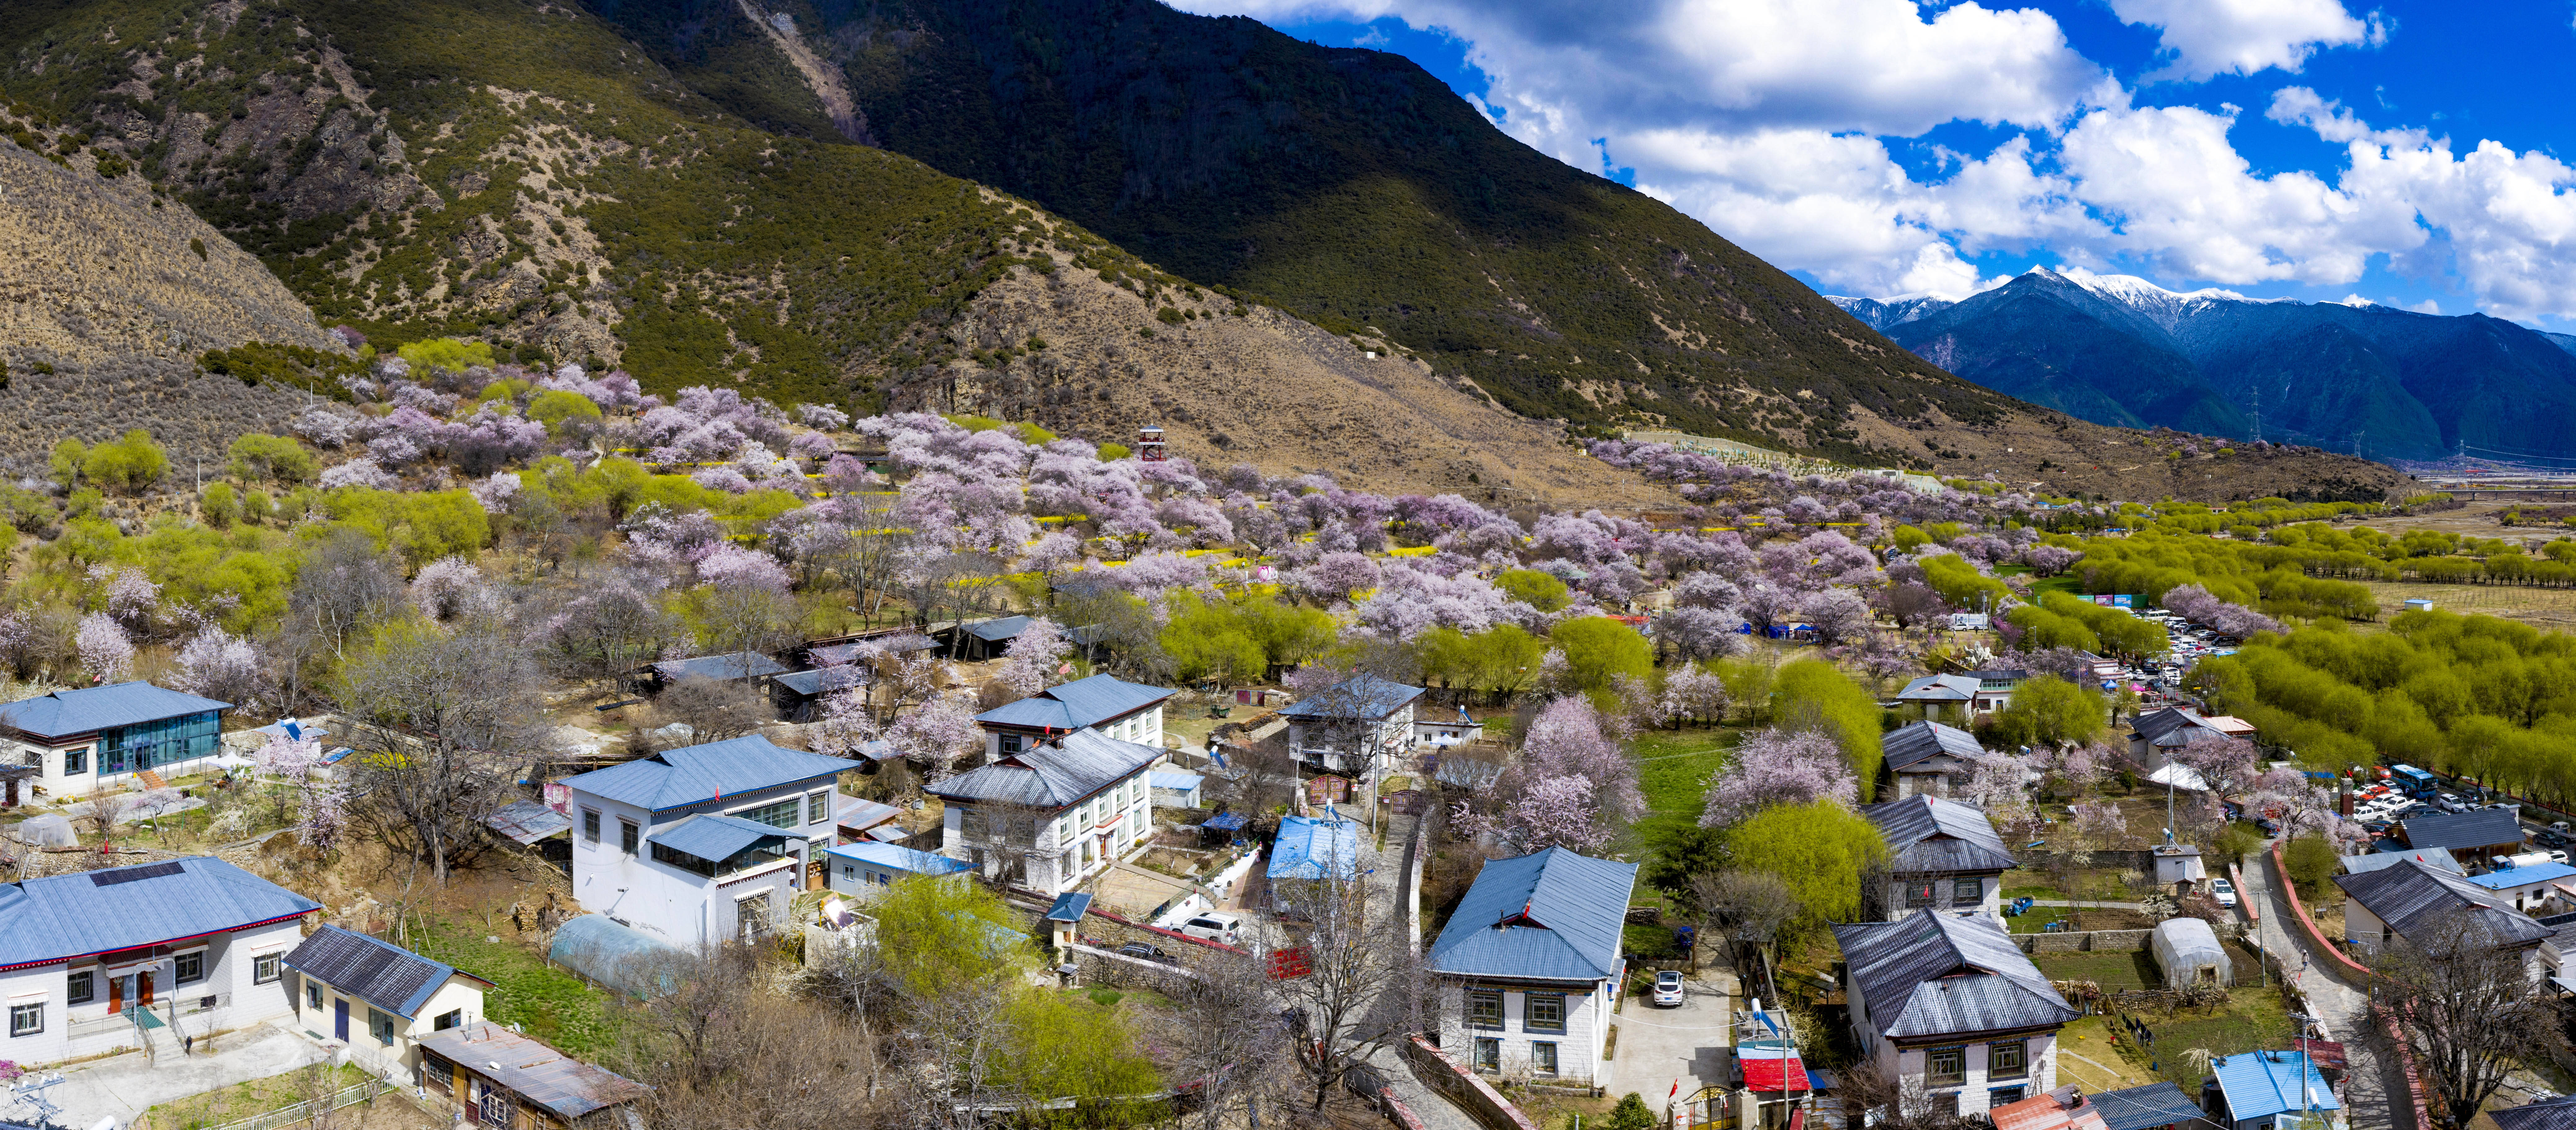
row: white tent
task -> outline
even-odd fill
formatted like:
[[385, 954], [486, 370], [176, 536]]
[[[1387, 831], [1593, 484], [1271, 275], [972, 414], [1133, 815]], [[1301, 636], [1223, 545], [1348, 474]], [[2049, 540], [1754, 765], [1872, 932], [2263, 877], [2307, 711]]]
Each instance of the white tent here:
[[9, 837], [21, 843], [41, 847], [77, 847], [78, 840], [70, 820], [61, 813], [46, 813], [32, 817], [9, 830]]
[[2150, 773], [2148, 780], [2158, 786], [2169, 785], [2178, 790], [2194, 792], [2207, 792], [2208, 787], [2199, 773], [2177, 762], [2169, 762]]
[[2167, 920], [2156, 927], [2151, 938], [2151, 949], [2168, 988], [2180, 988], [2200, 984], [2213, 984], [2223, 987], [2232, 984], [2232, 960], [2208, 923], [2198, 918], [2178, 917]]

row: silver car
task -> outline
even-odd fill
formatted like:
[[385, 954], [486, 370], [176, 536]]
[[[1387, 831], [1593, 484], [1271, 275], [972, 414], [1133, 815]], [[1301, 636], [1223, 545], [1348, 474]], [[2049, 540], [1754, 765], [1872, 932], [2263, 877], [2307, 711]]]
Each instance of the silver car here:
[[1682, 973], [1673, 969], [1658, 972], [1654, 985], [1652, 1003], [1658, 1007], [1680, 1007], [1684, 1002], [1684, 985]]

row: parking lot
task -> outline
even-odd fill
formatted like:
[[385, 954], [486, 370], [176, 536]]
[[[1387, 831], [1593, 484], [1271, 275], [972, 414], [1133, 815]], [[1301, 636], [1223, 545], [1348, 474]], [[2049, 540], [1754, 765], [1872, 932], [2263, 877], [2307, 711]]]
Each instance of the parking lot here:
[[1650, 1108], [1660, 1110], [1663, 1099], [1678, 1080], [1680, 1097], [1686, 1098], [1703, 1085], [1727, 1085], [1732, 1074], [1732, 976], [1721, 971], [1702, 970], [1701, 980], [1686, 980], [1685, 1004], [1674, 1008], [1657, 1008], [1643, 998], [1631, 998], [1614, 1021], [1619, 1031], [1613, 1061], [1605, 1066], [1606, 1093], [1613, 1098], [1633, 1090], [1648, 1101]]

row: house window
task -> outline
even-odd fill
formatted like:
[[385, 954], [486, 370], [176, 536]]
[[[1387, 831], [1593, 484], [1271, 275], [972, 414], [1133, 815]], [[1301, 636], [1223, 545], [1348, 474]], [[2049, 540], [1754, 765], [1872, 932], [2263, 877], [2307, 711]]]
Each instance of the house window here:
[[421, 1082], [425, 1089], [443, 1096], [448, 1093], [454, 1074], [453, 1064], [441, 1057], [424, 1052], [421, 1073]]
[[381, 1045], [391, 1046], [394, 1042], [396, 1027], [394, 1017], [373, 1008], [369, 1008], [369, 1024], [370, 1032]]
[[1928, 1049], [1926, 1056], [1926, 1083], [1932, 1086], [1957, 1085], [1965, 1081], [1965, 1048], [1958, 1046]]
[[67, 975], [67, 1003], [73, 1005], [88, 1003], [95, 999], [95, 971], [86, 970]]
[[1501, 991], [1487, 990], [1467, 990], [1467, 1018], [1470, 1025], [1481, 1027], [1500, 1027], [1503, 1022], [1503, 997]]
[[2019, 1041], [1990, 1044], [1988, 1075], [1996, 1079], [2021, 1078], [2027, 1074], [2026, 1045]]
[[1525, 997], [1524, 1028], [1529, 1031], [1542, 1031], [1562, 1033], [1565, 1029], [1566, 997], [1560, 993], [1527, 993]]
[[2018, 1085], [1991, 1089], [1989, 1093], [1989, 1108], [1999, 1107], [2023, 1100], [2027, 1094], [2027, 1087]]
[[1558, 1074], [1557, 1044], [1553, 1042], [1535, 1042], [1531, 1045], [1533, 1073], [1543, 1076], [1554, 1076]]
[[65, 751], [63, 757], [63, 775], [67, 776], [87, 773], [89, 746]]
[[434, 1031], [442, 1031], [462, 1026], [463, 1021], [461, 1008], [437, 1016], [434, 1021]]
[[1953, 905], [1970, 906], [1982, 903], [1983, 893], [1982, 881], [1973, 877], [1954, 880]]
[[637, 854], [640, 844], [640, 827], [632, 821], [620, 820], [621, 830], [620, 846], [623, 853], [630, 856]]
[[318, 1011], [323, 1007], [324, 1001], [323, 987], [320, 983], [312, 980], [308, 977], [305, 982], [307, 1000], [309, 1008]]
[[853, 882], [858, 881], [859, 876], [857, 867], [850, 865], [844, 865], [842, 868], [842, 877], [846, 880]]
[[584, 809], [582, 815], [584, 836], [587, 842], [597, 844], [601, 837], [601, 822], [600, 813], [596, 810]]
[[1906, 894], [1906, 907], [1911, 908], [1921, 908], [1933, 906], [1935, 884], [1930, 881], [1907, 883]]
[[806, 823], [818, 823], [826, 821], [831, 816], [830, 807], [831, 794], [828, 790], [809, 794], [806, 799], [807, 814]]
[[282, 955], [275, 953], [255, 955], [253, 960], [254, 984], [264, 984], [276, 982], [281, 978]]
[[36, 1034], [43, 1032], [43, 1003], [12, 1006], [10, 1010], [10, 1034], [14, 1037]]
[[489, 1127], [508, 1127], [512, 1125], [513, 1109], [514, 1105], [507, 1092], [484, 1082], [479, 1105], [483, 1124]]
[[1475, 1041], [1474, 1056], [1476, 1069], [1484, 1071], [1500, 1071], [1500, 1040], [1496, 1038], [1479, 1038]]
[[177, 955], [174, 960], [175, 984], [187, 984], [202, 980], [204, 976], [204, 951], [196, 951]]
[[798, 813], [799, 803], [797, 798], [792, 798], [730, 814], [744, 819], [780, 828], [793, 828], [799, 825]]
[[1023, 752], [1025, 739], [1022, 735], [1010, 733], [999, 734], [998, 745], [999, 752], [1004, 756], [1015, 755]]

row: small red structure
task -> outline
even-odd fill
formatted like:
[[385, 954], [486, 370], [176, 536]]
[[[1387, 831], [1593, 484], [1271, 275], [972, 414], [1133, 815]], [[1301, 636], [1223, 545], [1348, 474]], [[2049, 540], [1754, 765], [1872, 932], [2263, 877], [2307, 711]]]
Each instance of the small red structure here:
[[1158, 424], [1141, 427], [1138, 436], [1138, 458], [1143, 462], [1161, 462], [1167, 459], [1163, 430]]

